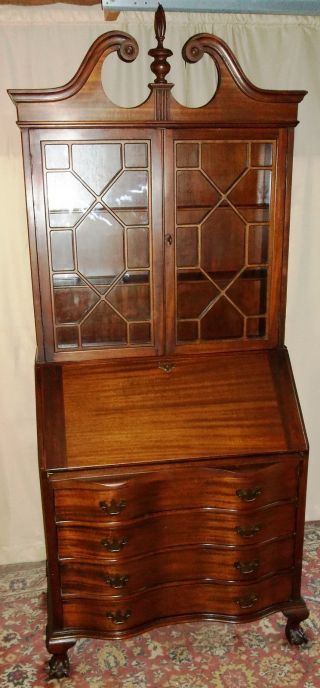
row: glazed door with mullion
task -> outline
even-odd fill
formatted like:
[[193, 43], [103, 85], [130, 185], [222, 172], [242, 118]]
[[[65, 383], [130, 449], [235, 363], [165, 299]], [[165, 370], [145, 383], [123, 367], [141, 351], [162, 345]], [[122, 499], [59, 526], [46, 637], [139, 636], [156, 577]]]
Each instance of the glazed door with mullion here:
[[262, 348], [273, 346], [277, 343], [280, 305], [285, 199], [285, 186], [286, 132], [254, 130], [202, 130], [166, 131], [165, 158], [165, 202], [166, 331], [167, 353]]
[[160, 134], [156, 131], [113, 130], [44, 130], [31, 132], [32, 173], [35, 203], [35, 221], [46, 360], [54, 360], [160, 354], [163, 347], [162, 224], [162, 190]]

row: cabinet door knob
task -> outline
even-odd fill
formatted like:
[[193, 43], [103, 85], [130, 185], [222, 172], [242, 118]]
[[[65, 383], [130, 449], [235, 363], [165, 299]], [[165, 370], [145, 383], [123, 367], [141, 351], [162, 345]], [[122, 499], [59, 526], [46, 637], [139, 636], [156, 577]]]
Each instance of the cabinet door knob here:
[[112, 540], [104, 539], [101, 540], [101, 542], [102, 546], [106, 548], [108, 551], [113, 552], [118, 552], [122, 550], [124, 546], [128, 543], [128, 538], [125, 537], [121, 538], [117, 538], [115, 536]]
[[250, 574], [256, 571], [259, 567], [260, 563], [258, 559], [254, 559], [254, 560], [247, 562], [238, 561], [234, 562], [234, 567], [238, 570], [243, 574]]
[[245, 527], [237, 526], [234, 531], [242, 537], [252, 537], [261, 530], [261, 524], [257, 524], [253, 526]]
[[245, 489], [240, 489], [236, 490], [236, 495], [243, 501], [248, 502], [255, 501], [256, 498], [261, 495], [262, 491], [262, 487], [257, 487], [253, 488]]
[[131, 610], [127, 610], [124, 612], [120, 612], [122, 611], [118, 610], [115, 612], [106, 612], [106, 617], [111, 620], [113, 624], [119, 625], [124, 623], [128, 620], [131, 615]]
[[127, 585], [128, 581], [129, 580], [127, 576], [123, 576], [117, 575], [113, 576], [109, 574], [104, 574], [103, 577], [104, 582], [110, 586], [112, 588], [118, 589], [123, 588]]
[[121, 500], [122, 501], [116, 502], [113, 498], [109, 504], [105, 501], [100, 501], [99, 506], [101, 510], [105, 513], [109, 515], [118, 515], [125, 509], [127, 505], [125, 501]]
[[250, 593], [236, 600], [236, 602], [241, 608], [246, 609], [244, 608], [249, 608], [255, 605], [258, 600], [258, 595], [254, 593]]

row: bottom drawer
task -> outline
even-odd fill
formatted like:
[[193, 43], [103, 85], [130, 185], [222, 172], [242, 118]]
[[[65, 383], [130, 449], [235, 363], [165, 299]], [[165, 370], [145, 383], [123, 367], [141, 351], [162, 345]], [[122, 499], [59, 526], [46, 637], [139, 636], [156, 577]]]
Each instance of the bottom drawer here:
[[103, 599], [76, 599], [64, 600], [63, 604], [65, 628], [86, 630], [93, 632], [105, 632], [111, 635], [117, 635], [120, 631], [154, 623], [159, 620], [182, 615], [204, 615], [208, 614], [227, 615], [234, 617], [243, 617], [288, 600], [292, 592], [292, 583], [290, 575], [275, 575], [258, 583], [238, 584], [189, 583], [169, 585], [150, 590], [148, 593], [129, 596], [124, 596], [116, 602]]

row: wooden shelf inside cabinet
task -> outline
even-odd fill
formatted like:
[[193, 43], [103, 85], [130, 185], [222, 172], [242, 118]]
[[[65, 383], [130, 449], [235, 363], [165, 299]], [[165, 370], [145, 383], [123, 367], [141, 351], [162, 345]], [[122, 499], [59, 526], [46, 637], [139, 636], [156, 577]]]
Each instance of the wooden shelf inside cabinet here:
[[308, 446], [284, 334], [293, 137], [298, 105], [306, 92], [262, 90], [251, 83], [222, 39], [202, 33], [187, 40], [182, 57], [192, 64], [208, 53], [218, 72], [217, 92], [205, 106], [193, 109], [177, 103], [168, 80], [170, 50], [164, 46], [165, 16], [160, 5], [155, 16], [156, 47], [150, 49], [154, 78], [148, 99], [136, 108], [120, 108], [110, 101], [102, 86], [101, 69], [109, 54], [114, 51], [127, 63], [137, 58], [138, 45], [131, 35], [114, 30], [96, 38], [73, 79], [59, 89], [10, 91], [22, 132], [37, 339], [36, 377], [39, 461], [48, 560], [48, 609], [47, 648], [51, 654], [50, 679], [69, 675], [68, 650], [79, 637], [121, 638], [164, 623], [191, 619], [249, 621], [279, 610], [287, 617], [286, 636], [293, 645], [307, 641], [299, 623], [309, 616], [300, 592]]

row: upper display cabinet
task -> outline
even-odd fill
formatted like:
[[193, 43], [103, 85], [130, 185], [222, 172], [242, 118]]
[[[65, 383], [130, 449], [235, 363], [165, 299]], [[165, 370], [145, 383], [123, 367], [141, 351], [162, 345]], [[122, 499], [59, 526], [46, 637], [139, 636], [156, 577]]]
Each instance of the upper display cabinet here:
[[232, 53], [220, 39], [203, 33], [188, 40], [183, 49], [184, 60], [195, 62], [208, 52], [219, 74], [215, 95], [205, 106], [194, 109], [182, 106], [173, 98], [168, 80], [170, 50], [163, 47], [165, 28], [164, 14], [160, 8], [156, 15], [157, 47], [149, 51], [154, 59], [151, 68], [155, 76], [148, 99], [137, 108], [120, 108], [110, 101], [101, 84], [101, 69], [108, 54], [115, 50], [123, 61], [134, 61], [138, 50], [134, 38], [121, 32], [109, 32], [97, 38], [72, 81], [60, 88], [37, 91], [10, 91], [22, 130], [39, 361], [189, 353], [275, 347], [283, 342], [293, 129], [297, 122], [297, 105], [306, 92], [300, 91], [261, 91], [248, 81]]

